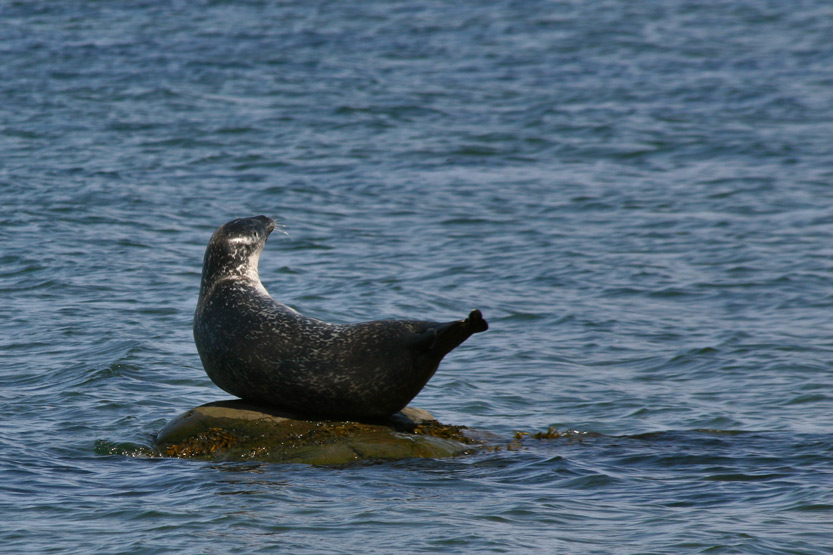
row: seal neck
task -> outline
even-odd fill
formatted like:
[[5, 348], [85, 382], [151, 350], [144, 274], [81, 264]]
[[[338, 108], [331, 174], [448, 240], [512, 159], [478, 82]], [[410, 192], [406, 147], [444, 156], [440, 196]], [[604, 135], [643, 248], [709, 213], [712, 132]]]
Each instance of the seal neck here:
[[248, 280], [262, 287], [258, 271], [258, 262], [263, 249], [263, 245], [258, 245], [251, 249], [230, 249], [228, 244], [214, 245], [210, 244], [205, 253], [200, 288], [200, 299], [208, 294], [213, 285], [224, 279]]

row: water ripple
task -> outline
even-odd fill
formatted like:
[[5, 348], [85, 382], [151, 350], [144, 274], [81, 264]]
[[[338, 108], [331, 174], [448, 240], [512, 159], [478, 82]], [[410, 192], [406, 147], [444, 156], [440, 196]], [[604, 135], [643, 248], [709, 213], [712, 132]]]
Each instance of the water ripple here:
[[[270, 3], [201, 1], [187, 5], [20, 2], [2, 6], [0, 213], [0, 396], [7, 415], [0, 427], [0, 541], [7, 551], [389, 551], [392, 544], [410, 551], [819, 553], [830, 551], [831, 361], [831, 111], [829, 9], [824, 2], [637, 3], [614, 0], [593, 3]], [[510, 441], [515, 430], [580, 430], [570, 439], [521, 441], [521, 448], [443, 461], [426, 460], [329, 468], [169, 460], [150, 456], [150, 438], [185, 409], [224, 397], [202, 371], [190, 331], [205, 243], [217, 224], [261, 212], [281, 220], [290, 236], [272, 236], [261, 263], [261, 277], [274, 296], [313, 316], [343, 322], [386, 317], [458, 318], [477, 306], [492, 327], [451, 354], [415, 402], [444, 420], [494, 432]]]

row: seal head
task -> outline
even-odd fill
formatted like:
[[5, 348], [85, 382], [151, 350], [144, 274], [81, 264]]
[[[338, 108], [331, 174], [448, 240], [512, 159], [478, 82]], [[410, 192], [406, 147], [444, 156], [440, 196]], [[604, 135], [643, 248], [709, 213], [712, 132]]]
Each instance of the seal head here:
[[277, 227], [273, 219], [261, 215], [256, 217], [234, 220], [219, 227], [212, 236], [206, 249], [203, 266], [200, 294], [201, 300], [208, 292], [206, 288], [223, 279], [247, 278], [259, 282], [258, 267], [259, 259], [269, 235]]
[[203, 366], [212, 381], [227, 392], [249, 401], [274, 407], [297, 415], [346, 419], [379, 419], [398, 412], [419, 392], [433, 375], [443, 357], [474, 333], [484, 331], [489, 327], [478, 310], [471, 311], [467, 319], [445, 323], [417, 320], [387, 320], [348, 324], [333, 324], [305, 316], [271, 298], [259, 279], [257, 265], [268, 236], [275, 228], [275, 222], [264, 216], [229, 221], [214, 232], [206, 250], [199, 298], [194, 320], [194, 338]]

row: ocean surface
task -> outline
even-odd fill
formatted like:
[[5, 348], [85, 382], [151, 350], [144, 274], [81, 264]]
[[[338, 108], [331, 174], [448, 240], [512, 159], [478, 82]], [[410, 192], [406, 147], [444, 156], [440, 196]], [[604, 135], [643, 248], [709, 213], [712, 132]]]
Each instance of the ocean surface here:
[[[833, 5], [825, 0], [401, 2], [131, 1], [0, 2], [0, 552], [108, 553], [830, 553], [833, 549]], [[337, 322], [390, 318], [456, 319], [479, 307], [492, 326], [451, 353], [414, 403], [444, 422], [492, 432], [509, 442], [515, 431], [572, 431], [565, 439], [523, 439], [518, 449], [456, 457], [325, 467], [153, 457], [153, 438], [166, 422], [196, 405], [229, 398], [203, 372], [191, 334], [204, 248], [214, 228], [229, 220], [259, 213], [278, 219], [288, 234], [273, 234], [261, 259], [260, 276], [273, 296], [311, 316]]]

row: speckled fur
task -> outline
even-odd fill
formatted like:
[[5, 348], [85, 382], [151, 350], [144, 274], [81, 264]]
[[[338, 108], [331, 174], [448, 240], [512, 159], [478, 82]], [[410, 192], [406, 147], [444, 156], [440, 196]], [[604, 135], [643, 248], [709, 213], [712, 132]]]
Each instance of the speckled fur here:
[[404, 408], [434, 374], [442, 358], [471, 335], [489, 328], [479, 311], [472, 311], [467, 319], [448, 323], [389, 320], [340, 325], [309, 318], [272, 299], [260, 281], [257, 270], [260, 255], [275, 223], [265, 215], [232, 221], [221, 226], [212, 236], [205, 254], [200, 294], [194, 320], [194, 338], [204, 368], [215, 384], [233, 395], [301, 415], [353, 419], [384, 418]]

